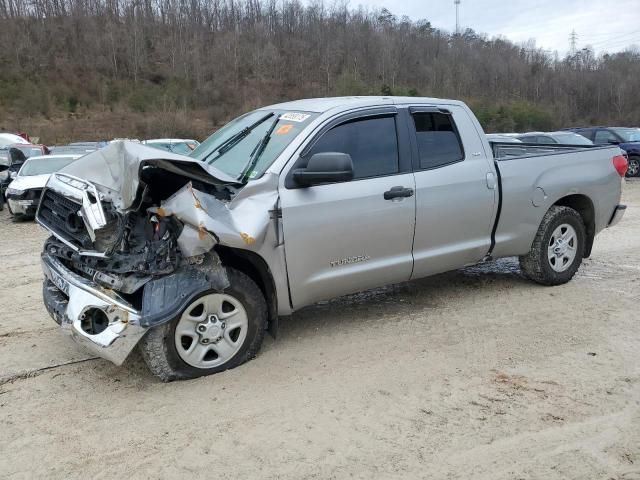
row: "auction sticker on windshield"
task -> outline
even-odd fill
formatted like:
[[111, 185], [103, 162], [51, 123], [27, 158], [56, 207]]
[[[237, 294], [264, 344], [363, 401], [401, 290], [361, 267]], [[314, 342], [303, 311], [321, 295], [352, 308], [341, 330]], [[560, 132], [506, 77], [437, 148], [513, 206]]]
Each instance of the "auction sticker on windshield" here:
[[304, 122], [312, 115], [293, 112], [289, 112], [284, 114], [280, 117], [280, 120], [298, 122]]
[[278, 135], [285, 135], [289, 133], [293, 128], [294, 126], [291, 124], [286, 124], [281, 126], [276, 130], [275, 134]]

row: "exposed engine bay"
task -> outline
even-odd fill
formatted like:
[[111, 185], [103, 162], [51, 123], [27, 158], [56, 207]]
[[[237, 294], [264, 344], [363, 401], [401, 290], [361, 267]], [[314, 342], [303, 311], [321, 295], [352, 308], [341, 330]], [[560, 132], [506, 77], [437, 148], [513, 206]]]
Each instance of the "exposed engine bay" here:
[[128, 297], [133, 304], [142, 305], [143, 286], [155, 279], [188, 270], [209, 261], [207, 255], [217, 244], [236, 245], [251, 249], [264, 234], [271, 219], [257, 217], [251, 202], [267, 200], [274, 206], [278, 197], [275, 189], [254, 193], [243, 202], [233, 203], [244, 186], [207, 165], [195, 160], [127, 142], [118, 142], [76, 161], [72, 166], [53, 176], [46, 188], [37, 217], [38, 222], [54, 235], [45, 242], [44, 253], [56, 258], [75, 273]]

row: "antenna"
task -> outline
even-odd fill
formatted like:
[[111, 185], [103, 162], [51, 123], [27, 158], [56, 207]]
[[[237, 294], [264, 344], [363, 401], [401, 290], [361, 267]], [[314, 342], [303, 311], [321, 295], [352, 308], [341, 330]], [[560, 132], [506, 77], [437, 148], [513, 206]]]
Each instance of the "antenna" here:
[[[573, 29], [569, 37], [570, 43], [570, 52], [571, 54], [575, 54], [577, 49], [577, 42], [578, 36], [575, 30], [576, 29]], [[458, 1], [460, 0], [455, 0]]]
[[462, 0], [454, 0], [454, 3], [456, 11], [456, 25], [455, 32], [457, 36], [460, 32], [459, 17], [459, 8], [461, 1]]

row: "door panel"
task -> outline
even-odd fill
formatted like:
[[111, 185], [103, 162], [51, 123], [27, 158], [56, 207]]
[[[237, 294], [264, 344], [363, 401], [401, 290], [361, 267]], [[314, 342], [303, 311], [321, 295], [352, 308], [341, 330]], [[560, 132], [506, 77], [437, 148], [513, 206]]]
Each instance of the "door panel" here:
[[301, 169], [315, 153], [337, 152], [349, 154], [353, 162], [355, 180], [348, 182], [319, 185], [306, 188], [297, 188], [286, 174], [281, 182], [280, 195], [283, 223], [284, 243], [291, 298], [294, 309], [314, 302], [390, 283], [409, 280], [413, 263], [411, 251], [415, 224], [415, 183], [410, 163], [411, 159], [406, 122], [397, 118], [395, 107], [353, 113], [335, 119], [303, 148], [304, 154], [292, 165]]
[[[419, 151], [421, 131], [412, 135], [418, 139], [415, 143], [414, 154], [419, 160], [413, 163], [416, 167], [416, 226], [413, 251], [414, 267], [412, 278], [417, 278], [450, 270], [480, 261], [490, 249], [491, 236], [497, 201], [497, 189], [494, 174], [479, 137], [466, 112], [459, 107], [451, 106], [448, 120], [462, 145], [463, 154], [460, 160], [447, 164], [430, 164], [430, 150]], [[451, 135], [445, 136], [443, 130], [447, 131], [447, 119], [441, 117], [440, 123], [435, 122], [439, 141], [451, 141]], [[459, 131], [466, 132], [463, 136], [458, 135]], [[424, 127], [418, 122], [418, 130]], [[435, 135], [433, 131], [427, 135]]]
[[286, 258], [293, 307], [298, 308], [318, 301], [383, 285], [408, 280], [411, 274], [413, 262], [411, 252], [414, 228], [415, 196], [385, 200], [384, 193], [397, 186], [414, 188], [414, 176], [409, 173], [336, 184], [317, 186], [304, 189], [281, 190], [281, 201]]

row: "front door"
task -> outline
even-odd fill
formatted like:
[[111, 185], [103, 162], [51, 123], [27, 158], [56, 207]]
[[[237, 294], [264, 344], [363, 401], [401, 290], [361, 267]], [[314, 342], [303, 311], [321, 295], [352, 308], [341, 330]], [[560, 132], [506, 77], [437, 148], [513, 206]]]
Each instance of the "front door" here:
[[[280, 193], [287, 269], [293, 307], [298, 308], [322, 300], [391, 283], [409, 280], [412, 269], [412, 246], [415, 216], [414, 176], [411, 172], [410, 161], [398, 146], [398, 135], [408, 135], [405, 129], [397, 129], [396, 109], [387, 107], [377, 114], [350, 115], [313, 139], [302, 159], [309, 158], [315, 153], [336, 152], [351, 154], [354, 166], [354, 179], [348, 182], [319, 185], [305, 188], [281, 184]], [[411, 196], [396, 196], [390, 193], [394, 187], [403, 187]]]

